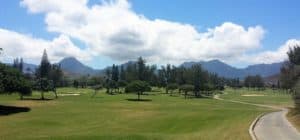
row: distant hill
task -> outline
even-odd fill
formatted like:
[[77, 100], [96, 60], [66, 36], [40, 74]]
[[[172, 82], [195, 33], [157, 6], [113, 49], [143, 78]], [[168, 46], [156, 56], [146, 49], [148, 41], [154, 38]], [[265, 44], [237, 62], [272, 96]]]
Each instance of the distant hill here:
[[75, 58], [73, 57], [68, 57], [63, 59], [57, 64], [60, 64], [62, 70], [69, 75], [92, 75], [92, 76], [94, 75], [101, 74], [102, 71], [100, 70], [96, 70], [83, 64]]
[[216, 73], [221, 76], [229, 78], [235, 78], [237, 77], [242, 79], [248, 75], [256, 75], [258, 74], [264, 77], [266, 77], [277, 74], [280, 72], [280, 69], [283, 64], [283, 62], [270, 64], [263, 64], [251, 65], [246, 68], [243, 68], [241, 69], [233, 67], [225, 63], [218, 60], [211, 60], [213, 61], [209, 61], [191, 62], [186, 62], [181, 65], [182, 66], [188, 68], [196, 64], [201, 64], [203, 68], [209, 71], [210, 72]]
[[276, 75], [272, 75], [264, 78], [264, 81], [267, 86], [278, 85], [278, 82], [280, 78], [280, 74], [274, 74]]
[[33, 64], [24, 63], [23, 66], [23, 72], [26, 73], [34, 73], [38, 66]]

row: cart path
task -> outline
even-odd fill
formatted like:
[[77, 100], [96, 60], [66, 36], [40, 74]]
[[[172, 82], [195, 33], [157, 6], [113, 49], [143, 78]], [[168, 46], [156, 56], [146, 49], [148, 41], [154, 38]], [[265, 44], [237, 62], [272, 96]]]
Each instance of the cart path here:
[[292, 124], [287, 120], [286, 115], [288, 111], [288, 109], [279, 107], [266, 105], [250, 103], [240, 101], [228, 100], [223, 99], [218, 96], [220, 95], [216, 95], [215, 94], [214, 99], [231, 102], [236, 103], [251, 105], [279, 110], [281, 110], [280, 111], [268, 113], [259, 118], [257, 118], [251, 127], [250, 126], [249, 132], [253, 140], [300, 140], [300, 135], [296, 128], [292, 126]]

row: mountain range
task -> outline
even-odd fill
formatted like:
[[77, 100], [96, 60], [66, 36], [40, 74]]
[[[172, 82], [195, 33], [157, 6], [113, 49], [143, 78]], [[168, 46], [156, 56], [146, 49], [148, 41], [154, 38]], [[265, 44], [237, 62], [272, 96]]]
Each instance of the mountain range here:
[[[260, 75], [264, 77], [267, 77], [278, 74], [280, 71], [280, 69], [283, 64], [283, 62], [276, 63], [270, 64], [261, 64], [251, 65], [245, 68], [237, 68], [229, 65], [221, 61], [217, 60], [212, 60], [210, 61], [189, 62], [185, 62], [179, 66], [182, 66], [188, 68], [192, 67], [192, 65], [199, 64], [205, 69], [209, 71], [209, 72], [216, 73], [220, 76], [222, 76], [228, 78], [240, 78], [242, 79], [248, 75]], [[72, 76], [89, 75], [97, 75], [104, 74], [105, 69], [94, 69], [90, 67], [85, 65], [73, 57], [68, 57], [63, 59], [57, 64], [60, 64], [63, 71], [67, 74]], [[32, 71], [36, 69], [38, 65], [28, 64], [24, 63], [24, 72], [28, 71], [28, 67]], [[134, 63], [133, 61], [129, 61], [129, 62], [122, 64], [122, 65], [126, 67], [129, 63]]]
[[249, 75], [261, 75], [262, 77], [266, 77], [274, 75], [280, 73], [280, 68], [282, 67], [283, 63], [283, 62], [274, 63], [270, 64], [261, 64], [251, 65], [245, 68], [236, 68], [229, 65], [225, 63], [218, 60], [212, 60], [210, 61], [190, 62], [184, 62], [181, 66], [188, 68], [196, 64], [201, 64], [202, 67], [210, 72], [215, 73], [216, 73], [221, 76], [228, 78], [243, 78]]

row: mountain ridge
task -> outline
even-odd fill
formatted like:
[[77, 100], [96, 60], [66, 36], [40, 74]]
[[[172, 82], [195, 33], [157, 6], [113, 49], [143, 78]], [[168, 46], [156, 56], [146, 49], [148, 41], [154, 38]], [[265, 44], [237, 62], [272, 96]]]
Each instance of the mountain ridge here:
[[[270, 64], [260, 64], [250, 65], [245, 68], [237, 68], [223, 62], [219, 60], [215, 59], [216, 60], [192, 62], [194, 61], [189, 62], [185, 62], [178, 66], [186, 67], [184, 68], [189, 68], [193, 65], [197, 64], [201, 64], [202, 67], [212, 73], [215, 73], [221, 76], [228, 78], [240, 78], [242, 79], [248, 75], [256, 75], [258, 74], [264, 77], [266, 77], [280, 73], [280, 69], [283, 64], [283, 62], [274, 63]], [[95, 69], [86, 65], [85, 65], [78, 60], [74, 57], [67, 57], [56, 63], [61, 66], [62, 70], [69, 75], [73, 76], [92, 75], [90, 76], [100, 75], [104, 74], [105, 69], [110, 68], [109, 66], [103, 69]], [[24, 71], [29, 67], [32, 70], [37, 67], [37, 65], [25, 63], [23, 72]], [[128, 62], [121, 64], [125, 67], [129, 64], [135, 62], [133, 61], [128, 61]]]

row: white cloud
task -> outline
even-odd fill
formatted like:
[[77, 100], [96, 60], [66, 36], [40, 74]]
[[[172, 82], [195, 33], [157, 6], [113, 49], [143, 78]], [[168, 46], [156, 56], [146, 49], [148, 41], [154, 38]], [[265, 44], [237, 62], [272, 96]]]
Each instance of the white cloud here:
[[292, 39], [289, 40], [284, 43], [286, 44], [284, 44], [277, 49], [278, 50], [272, 51], [267, 51], [261, 52], [257, 54], [249, 55], [244, 56], [243, 61], [247, 61], [247, 60], [251, 63], [273, 63], [283, 61], [288, 59], [287, 56], [287, 52], [288, 52], [290, 48], [294, 47], [296, 45], [300, 45], [300, 40]]
[[44, 49], [46, 49], [48, 53], [49, 57], [49, 58], [52, 62], [56, 62], [67, 56], [72, 56], [76, 57], [81, 60], [86, 60], [90, 59], [90, 55], [88, 55], [88, 51], [82, 50], [73, 44], [68, 36], [64, 35], [60, 35], [59, 37], [55, 38], [51, 41], [32, 37], [33, 36], [27, 35], [26, 35], [11, 31], [3, 29], [0, 28], [0, 48], [3, 48], [3, 52], [1, 55], [2, 59], [6, 61], [10, 61], [11, 63], [11, 60], [17, 57], [23, 57], [27, 62], [38, 63], [40, 60]]
[[[27, 8], [29, 13], [36, 14], [44, 14], [48, 31], [62, 34], [51, 41], [37, 38], [0, 28], [0, 47], [4, 48], [4, 58], [10, 58], [20, 56], [33, 61], [40, 60], [42, 49], [47, 48], [50, 57], [53, 61], [57, 61], [62, 58], [68, 56], [74, 56], [82, 60], [88, 60], [95, 56], [105, 56], [117, 61], [122, 62], [135, 59], [139, 56], [144, 56], [150, 63], [164, 64], [166, 63], [179, 64], [185, 61], [194, 61], [216, 59], [232, 63], [270, 63], [280, 61], [286, 58], [286, 52], [290, 44], [300, 41], [294, 40], [290, 40], [276, 51], [267, 51], [256, 54], [248, 54], [253, 50], [260, 49], [265, 30], [260, 25], [248, 27], [229, 22], [225, 22], [218, 26], [208, 29], [204, 32], [200, 32], [193, 25], [159, 19], [149, 19], [142, 15], [135, 13], [131, 8], [131, 4], [126, 0], [110, 0], [91, 6], [87, 6], [88, 0], [24, 0], [20, 2], [21, 6]], [[72, 43], [70, 38], [74, 38], [86, 44], [87, 48], [81, 49]]]
[[219, 26], [209, 29], [205, 32], [200, 32], [192, 25], [158, 19], [151, 20], [141, 15], [139, 15], [132, 10], [129, 2], [125, 0], [117, 0], [105, 1], [99, 4], [88, 7], [87, 0], [42, 0], [23, 0], [21, 3], [22, 6], [27, 8], [30, 13], [44, 13], [48, 31], [64, 34], [77, 39], [87, 44], [92, 54], [97, 55], [104, 55], [109, 57], [114, 60], [121, 61], [125, 61], [136, 58], [140, 56], [146, 57], [150, 62], [163, 64], [168, 63], [178, 64], [184, 61], [195, 60], [222, 59], [223, 61], [236, 60], [237, 57], [244, 54], [248, 51], [254, 49], [259, 48], [264, 35], [264, 30], [261, 26], [245, 27], [230, 22], [226, 22]]

